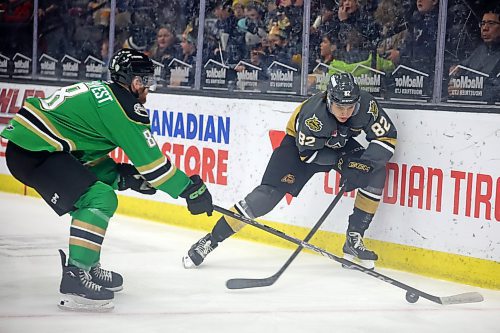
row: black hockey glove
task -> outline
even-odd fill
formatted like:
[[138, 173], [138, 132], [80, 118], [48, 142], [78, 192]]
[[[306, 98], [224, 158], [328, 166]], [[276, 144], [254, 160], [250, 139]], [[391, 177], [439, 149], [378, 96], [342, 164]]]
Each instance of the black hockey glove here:
[[211, 217], [213, 210], [212, 197], [206, 186], [202, 180], [199, 175], [194, 175], [190, 177], [192, 182], [180, 195], [180, 197], [185, 198], [187, 203], [187, 207], [191, 214], [196, 215], [204, 213]]
[[118, 180], [118, 190], [122, 191], [130, 188], [130, 189], [144, 194], [151, 195], [156, 193], [156, 189], [149, 184], [133, 165], [125, 163], [117, 164], [117, 170], [119, 175]]
[[357, 188], [361, 188], [366, 187], [369, 183], [371, 175], [373, 168], [372, 162], [368, 160], [360, 158], [351, 158], [342, 166], [341, 175], [341, 179], [340, 184], [344, 187], [346, 192], [349, 192]]

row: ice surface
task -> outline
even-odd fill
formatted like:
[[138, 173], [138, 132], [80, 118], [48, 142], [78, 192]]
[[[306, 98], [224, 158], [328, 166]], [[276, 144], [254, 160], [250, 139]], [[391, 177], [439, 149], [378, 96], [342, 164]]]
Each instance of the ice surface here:
[[406, 303], [404, 291], [364, 274], [343, 269], [336, 262], [320, 256], [302, 253], [272, 287], [242, 290], [227, 290], [224, 283], [227, 279], [236, 277], [261, 278], [274, 274], [292, 253], [292, 251], [234, 239], [227, 240], [209, 256], [205, 264], [197, 270], [187, 270], [182, 267], [181, 258], [192, 244], [205, 233], [118, 215], [112, 219], [106, 235], [101, 261], [104, 268], [120, 272], [124, 277], [124, 291], [115, 294], [115, 308], [113, 312], [102, 314], [64, 312], [56, 306], [59, 299], [58, 290], [61, 272], [58, 248], [67, 249], [70, 217], [57, 217], [44, 202], [38, 199], [0, 192], [0, 332], [51, 332], [159, 332], [163, 333], [178, 332], [343, 332], [383, 333], [444, 332], [500, 332], [500, 292], [437, 280], [397, 271], [381, 269], [382, 273], [434, 295], [444, 296], [477, 290], [485, 296], [483, 303], [443, 306], [421, 299], [415, 304]]

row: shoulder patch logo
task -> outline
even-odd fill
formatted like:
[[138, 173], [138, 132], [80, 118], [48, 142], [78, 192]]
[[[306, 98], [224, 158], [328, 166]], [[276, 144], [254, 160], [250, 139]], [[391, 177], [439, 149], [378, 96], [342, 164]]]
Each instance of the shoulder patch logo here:
[[322, 127], [323, 127], [323, 123], [319, 120], [315, 114], [314, 113], [312, 117], [305, 120], [305, 124], [309, 130], [314, 131], [312, 132], [317, 132], [321, 131]]
[[373, 100], [371, 100], [369, 104], [368, 112], [366, 113], [372, 114], [372, 115], [375, 121], [378, 117], [378, 112], [379, 114], [377, 103]]
[[291, 184], [295, 183], [295, 176], [292, 174], [288, 174], [284, 176], [281, 180], [281, 182], [289, 184]]
[[142, 117], [148, 117], [148, 114], [146, 109], [142, 104], [138, 103], [137, 102], [134, 106], [134, 112], [138, 115]]

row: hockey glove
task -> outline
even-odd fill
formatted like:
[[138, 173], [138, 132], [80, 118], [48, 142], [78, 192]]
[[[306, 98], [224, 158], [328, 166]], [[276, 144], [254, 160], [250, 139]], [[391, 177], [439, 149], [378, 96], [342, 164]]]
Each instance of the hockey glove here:
[[191, 214], [196, 215], [204, 213], [211, 217], [213, 210], [212, 197], [206, 186], [202, 180], [199, 175], [194, 175], [190, 177], [192, 182], [180, 195], [180, 197], [185, 198], [187, 203], [187, 207]]
[[118, 190], [122, 191], [130, 188], [130, 189], [144, 194], [151, 195], [156, 193], [156, 189], [149, 184], [133, 165], [125, 163], [117, 164], [118, 178]]
[[347, 162], [342, 168], [341, 175], [341, 180], [340, 182], [344, 188], [346, 192], [350, 192], [357, 188], [362, 188], [366, 187], [369, 183], [371, 175], [373, 168], [372, 162], [368, 160], [360, 158], [350, 158]]

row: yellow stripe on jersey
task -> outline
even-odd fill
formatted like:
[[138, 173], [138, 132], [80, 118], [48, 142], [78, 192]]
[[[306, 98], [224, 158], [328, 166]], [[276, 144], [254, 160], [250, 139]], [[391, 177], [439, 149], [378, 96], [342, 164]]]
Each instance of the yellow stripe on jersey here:
[[[231, 217], [227, 216], [224, 217], [224, 218], [227, 223], [234, 232], [238, 232], [240, 230], [246, 225], [245, 223]], [[234, 212], [238, 214], [242, 214], [234, 207], [233, 207], [229, 209], [229, 210]]]
[[384, 142], [389, 144], [393, 146], [394, 147], [396, 146], [397, 140], [396, 138], [382, 137], [381, 138], [377, 138], [376, 140]]
[[62, 151], [63, 149], [62, 145], [57, 141], [52, 138], [32, 124], [26, 119], [17, 113], [14, 119], [15, 121], [19, 123], [32, 132], [48, 143], [50, 145], [57, 151]]
[[296, 137], [296, 123], [298, 115], [300, 112], [305, 101], [304, 101], [295, 109], [287, 124], [286, 129], [286, 133], [289, 135]]
[[356, 196], [354, 206], [355, 207], [361, 210], [370, 214], [375, 214], [376, 211], [379, 205], [380, 200], [376, 200], [365, 195], [359, 190], [358, 189]]
[[101, 246], [97, 244], [84, 239], [78, 238], [71, 236], [69, 241], [69, 245], [78, 246], [82, 247], [98, 252], [100, 252], [101, 248]]
[[74, 142], [73, 141], [69, 139], [64, 137], [50, 121], [42, 112], [32, 105], [25, 101], [24, 106], [24, 107], [32, 113], [36, 115], [41, 122], [48, 128], [52, 131], [52, 133], [60, 139], [67, 142], [70, 147], [71, 152], [72, 151], [76, 150], [76, 146]]
[[92, 167], [97, 165], [108, 159], [109, 157], [108, 155], [104, 155], [104, 156], [98, 158], [94, 160], [84, 163], [85, 166]]
[[106, 230], [97, 226], [84, 222], [80, 220], [74, 219], [72, 222], [72, 227], [78, 227], [78, 228], [92, 233], [97, 234], [103, 237], [105, 236]]
[[161, 185], [167, 181], [172, 177], [173, 177], [176, 172], [177, 172], [177, 167], [176, 169], [175, 165], [171, 164], [171, 166], [169, 170], [165, 173], [159, 177], [153, 180], [149, 181], [149, 182], [153, 187], [157, 188]]
[[137, 170], [142, 174], [144, 174], [152, 172], [156, 169], [164, 164], [166, 164], [166, 158], [165, 156], [161, 156], [161, 157], [154, 161], [146, 165], [142, 166], [136, 166]]

